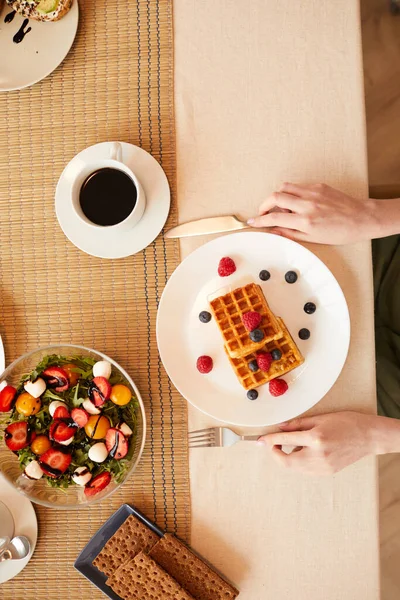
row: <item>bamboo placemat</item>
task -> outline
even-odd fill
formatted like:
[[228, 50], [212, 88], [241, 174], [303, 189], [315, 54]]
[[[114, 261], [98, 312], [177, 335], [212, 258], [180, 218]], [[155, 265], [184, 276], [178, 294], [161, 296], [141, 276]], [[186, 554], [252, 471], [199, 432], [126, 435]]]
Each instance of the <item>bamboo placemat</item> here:
[[190, 506], [188, 473], [186, 404], [172, 387], [160, 363], [155, 338], [155, 324], [157, 305], [167, 278], [179, 262], [178, 246], [160, 237], [141, 254], [121, 260], [107, 261], [91, 257], [76, 249], [64, 236], [56, 220], [54, 208], [55, 185], [66, 163], [78, 152], [89, 145], [106, 140], [120, 140], [137, 144], [153, 154], [162, 165], [171, 185], [173, 203], [168, 225], [176, 223], [173, 91], [172, 0], [86, 0], [80, 2], [81, 15], [78, 34], [71, 52], [62, 65], [48, 78], [29, 89], [0, 95], [0, 146], [0, 310], [1, 330], [8, 362], [29, 350], [51, 343], [69, 342], [93, 347], [113, 357], [132, 375], [142, 393], [148, 417], [148, 438], [141, 464], [131, 479], [110, 499], [90, 509], [66, 512], [36, 507], [39, 523], [39, 541], [32, 561], [18, 577], [0, 587], [0, 596], [5, 600], [103, 598], [101, 594], [73, 569], [73, 562], [82, 548], [108, 516], [124, 502], [133, 502], [160, 525], [188, 540], [190, 524]]

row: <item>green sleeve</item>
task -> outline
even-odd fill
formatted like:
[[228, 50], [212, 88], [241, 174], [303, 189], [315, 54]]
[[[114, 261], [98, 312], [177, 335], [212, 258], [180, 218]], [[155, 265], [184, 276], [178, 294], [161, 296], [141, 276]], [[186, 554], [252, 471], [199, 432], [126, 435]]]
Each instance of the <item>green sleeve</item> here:
[[372, 242], [374, 273], [375, 319], [377, 384], [378, 410], [379, 414], [396, 418], [400, 418], [400, 234], [377, 240]]

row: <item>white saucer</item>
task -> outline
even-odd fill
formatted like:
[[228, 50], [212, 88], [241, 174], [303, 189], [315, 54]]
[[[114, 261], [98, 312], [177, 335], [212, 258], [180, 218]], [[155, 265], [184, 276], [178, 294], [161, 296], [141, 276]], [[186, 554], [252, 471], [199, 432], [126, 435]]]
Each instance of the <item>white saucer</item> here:
[[12, 514], [15, 526], [14, 536], [19, 535], [25, 535], [31, 541], [31, 553], [24, 559], [13, 561], [10, 560], [0, 563], [0, 584], [1, 584], [11, 579], [20, 573], [28, 563], [35, 549], [38, 532], [38, 527], [36, 515], [33, 507], [31, 503], [26, 497], [19, 493], [8, 483], [4, 477], [0, 473], [0, 499], [8, 507]]
[[146, 198], [146, 209], [140, 222], [129, 231], [116, 233], [109, 230], [105, 227], [100, 230], [84, 223], [76, 214], [72, 205], [71, 190], [77, 167], [81, 167], [82, 161], [90, 163], [109, 158], [112, 142], [104, 142], [92, 146], [82, 151], [73, 158], [61, 174], [56, 191], [56, 212], [58, 220], [63, 231], [70, 241], [81, 250], [96, 257], [113, 259], [126, 257], [139, 252], [152, 243], [161, 231], [167, 219], [170, 206], [170, 191], [167, 178], [162, 168], [155, 158], [143, 149], [129, 143], [121, 142], [122, 150], [122, 160], [137, 176], [145, 192]]
[[72, 45], [76, 35], [79, 18], [79, 8], [78, 1], [74, 0], [72, 7], [63, 18], [55, 22], [41, 22], [30, 20], [25, 29], [31, 28], [24, 38], [21, 43], [14, 43], [13, 38], [24, 22], [24, 16], [16, 14], [11, 22], [5, 23], [5, 17], [12, 12], [12, 8], [5, 3], [1, 10], [2, 1], [0, 4], [0, 55], [2, 59], [0, 63], [0, 91], [8, 91], [20, 89], [30, 86], [45, 78], [57, 68], [67, 55]]

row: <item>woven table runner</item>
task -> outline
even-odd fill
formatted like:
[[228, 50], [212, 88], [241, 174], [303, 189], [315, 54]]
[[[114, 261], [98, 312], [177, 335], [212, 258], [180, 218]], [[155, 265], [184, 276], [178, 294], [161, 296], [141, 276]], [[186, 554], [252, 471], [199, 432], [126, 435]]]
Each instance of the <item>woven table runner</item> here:
[[102, 594], [73, 569], [74, 560], [92, 535], [123, 502], [133, 503], [157, 523], [187, 540], [190, 528], [190, 504], [188, 472], [186, 403], [172, 387], [161, 365], [156, 345], [155, 328], [157, 305], [167, 279], [179, 262], [178, 246], [161, 236], [143, 252], [133, 257], [112, 261], [93, 258], [76, 249], [64, 236], [55, 218], [54, 197], [56, 183], [65, 165], [77, 152], [94, 143], [109, 140], [126, 141], [140, 146], [151, 153], [162, 165], [169, 179], [173, 200], [168, 226], [176, 223], [173, 78], [172, 0], [86, 0], [80, 2], [80, 25], [73, 48], [64, 62], [50, 77], [29, 89], [0, 95], [0, 326], [8, 363], [27, 351], [49, 344], [74, 343], [88, 346], [108, 354], [123, 366], [137, 383], [145, 403], [148, 425], [146, 448], [138, 469], [115, 495], [90, 509], [64, 511], [35, 506], [39, 524], [38, 545], [31, 561], [18, 577], [0, 586], [0, 597], [4, 600], [42, 600], [103, 598]]

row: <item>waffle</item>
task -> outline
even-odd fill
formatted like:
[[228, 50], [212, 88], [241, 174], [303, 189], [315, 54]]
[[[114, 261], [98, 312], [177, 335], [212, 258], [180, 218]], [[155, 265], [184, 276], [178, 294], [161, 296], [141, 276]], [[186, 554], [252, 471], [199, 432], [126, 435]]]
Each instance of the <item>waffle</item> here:
[[272, 362], [271, 366], [268, 372], [259, 371], [253, 373], [248, 366], [249, 361], [257, 359], [255, 352], [241, 358], [233, 358], [227, 353], [230, 362], [241, 385], [247, 390], [255, 388], [260, 386], [275, 378], [279, 377], [299, 366], [305, 361], [287, 329], [282, 319], [279, 317], [276, 317], [283, 334], [280, 338], [271, 341], [264, 345], [263, 351], [270, 352], [275, 349], [279, 349], [282, 353], [281, 359]]
[[[275, 316], [270, 309], [259, 285], [251, 283], [212, 300], [210, 304], [215, 320], [223, 336], [226, 351], [231, 358], [239, 358], [244, 357], [262, 348], [266, 343], [275, 339], [282, 335], [282, 331]], [[242, 315], [250, 311], [258, 312], [262, 317], [259, 328], [264, 332], [264, 339], [260, 342], [254, 342], [250, 339], [249, 334], [242, 322]]]

